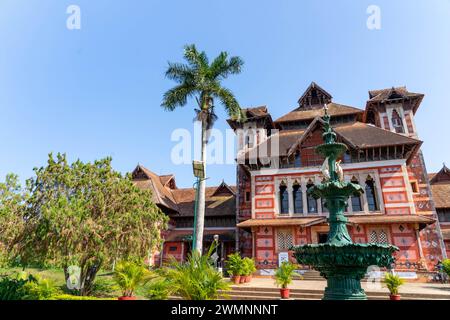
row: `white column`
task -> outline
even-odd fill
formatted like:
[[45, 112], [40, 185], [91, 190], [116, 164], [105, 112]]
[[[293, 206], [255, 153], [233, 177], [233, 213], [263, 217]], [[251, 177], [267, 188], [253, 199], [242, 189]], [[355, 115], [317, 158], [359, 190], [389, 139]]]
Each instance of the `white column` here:
[[[348, 214], [352, 214], [353, 212], [351, 200], [351, 198], [350, 196], [347, 200], [348, 204], [347, 210]], [[351, 177], [349, 176], [344, 176], [345, 183], [346, 182], [351, 182]]]
[[[358, 179], [360, 184], [363, 189], [365, 188], [365, 183], [367, 174], [365, 173], [359, 173], [358, 175]], [[366, 214], [370, 213], [369, 212], [369, 210], [367, 200], [365, 193], [364, 193], [361, 198], [362, 199], [363, 209]]]
[[[317, 203], [318, 215], [322, 215], [322, 206], [321, 199], [317, 199], [316, 201]], [[315, 175], [314, 178], [315, 184], [320, 184], [321, 182], [319, 177], [317, 176], [319, 175]]]
[[308, 213], [307, 196], [307, 189], [306, 184], [307, 186], [306, 180], [304, 176], [301, 176], [301, 183], [303, 208], [303, 215], [307, 215]]
[[377, 192], [377, 203], [379, 204], [379, 208], [380, 212], [385, 213], [384, 201], [382, 193], [381, 181], [380, 179], [378, 170], [377, 169], [374, 173], [374, 181]]
[[406, 190], [407, 196], [408, 201], [411, 214], [415, 214], [416, 213], [414, 201], [413, 197], [413, 193], [409, 178], [409, 175], [405, 164], [404, 164], [402, 165], [401, 165], [404, 182]]
[[293, 190], [293, 182], [291, 178], [289, 176], [287, 185], [288, 197], [289, 214], [291, 217], [294, 213], [294, 207]]

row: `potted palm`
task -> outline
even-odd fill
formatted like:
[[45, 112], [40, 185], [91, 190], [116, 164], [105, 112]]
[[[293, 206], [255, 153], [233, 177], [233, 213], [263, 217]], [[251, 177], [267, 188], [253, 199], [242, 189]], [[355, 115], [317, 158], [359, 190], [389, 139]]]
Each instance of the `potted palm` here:
[[295, 265], [289, 262], [283, 262], [281, 266], [276, 270], [275, 276], [276, 284], [281, 287], [280, 290], [280, 294], [282, 299], [289, 299], [290, 294], [290, 290], [287, 286], [292, 282], [295, 270]]
[[400, 286], [404, 284], [404, 280], [402, 279], [397, 275], [390, 273], [386, 273], [383, 282], [390, 292], [390, 300], [400, 300], [399, 289]]
[[146, 269], [143, 265], [136, 263], [128, 261], [121, 261], [116, 265], [114, 273], [113, 278], [117, 285], [120, 289], [123, 295], [117, 299], [120, 300], [136, 300], [136, 297], [134, 295], [135, 290], [140, 286], [146, 283], [150, 278], [150, 271]]
[[253, 259], [247, 257], [243, 259], [244, 268], [245, 272], [245, 282], [249, 282], [252, 280], [252, 276], [256, 269], [255, 263]]
[[241, 275], [243, 272], [243, 260], [239, 254], [240, 253], [233, 253], [228, 256], [228, 260], [226, 261], [226, 265], [228, 272], [231, 277], [231, 279], [234, 283], [235, 284], [239, 284], [241, 279]]

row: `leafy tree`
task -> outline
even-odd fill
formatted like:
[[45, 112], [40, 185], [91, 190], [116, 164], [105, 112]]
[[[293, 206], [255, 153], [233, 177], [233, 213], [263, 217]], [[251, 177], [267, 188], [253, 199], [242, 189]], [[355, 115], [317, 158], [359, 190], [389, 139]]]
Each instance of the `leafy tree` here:
[[23, 231], [16, 241], [15, 250], [24, 262], [49, 262], [63, 266], [66, 280], [69, 278], [68, 267], [75, 264], [80, 267], [81, 295], [87, 295], [91, 292], [95, 277], [100, 268], [121, 259], [133, 259], [145, 257], [161, 243], [160, 232], [167, 226], [167, 216], [152, 202], [151, 191], [138, 189], [133, 183], [129, 175], [124, 176], [112, 169], [110, 157], [90, 163], [84, 163], [78, 160], [69, 165], [65, 155], [58, 154], [56, 158], [50, 153], [47, 166], [34, 169], [36, 176], [26, 181], [30, 195], [27, 201], [25, 217], [26, 223]]
[[0, 256], [6, 260], [9, 258], [7, 256], [9, 251], [8, 249], [12, 244], [17, 236], [22, 232], [24, 225], [23, 215], [24, 211], [24, 203], [27, 197], [27, 193], [21, 188], [17, 175], [12, 174], [8, 174], [4, 182], [0, 183]]
[[[187, 104], [188, 99], [195, 97], [198, 109], [195, 109], [196, 115], [196, 120], [200, 121], [202, 125], [201, 144], [201, 160], [206, 165], [206, 147], [208, 140], [208, 132], [212, 127], [217, 117], [214, 112], [215, 104], [215, 100], [219, 100], [230, 117], [235, 120], [243, 120], [245, 116], [232, 92], [228, 89], [222, 86], [221, 82], [232, 74], [240, 74], [243, 63], [240, 57], [233, 57], [229, 58], [227, 52], [222, 52], [210, 63], [205, 51], [199, 52], [194, 45], [186, 45], [184, 51], [184, 58], [188, 64], [176, 63], [170, 63], [166, 72], [166, 77], [178, 83], [178, 85], [169, 90], [165, 93], [163, 98], [162, 107], [169, 111], [172, 111]], [[206, 183], [203, 178], [199, 183], [199, 191], [195, 248], [198, 252], [202, 253], [202, 247], [205, 207], [205, 197]]]

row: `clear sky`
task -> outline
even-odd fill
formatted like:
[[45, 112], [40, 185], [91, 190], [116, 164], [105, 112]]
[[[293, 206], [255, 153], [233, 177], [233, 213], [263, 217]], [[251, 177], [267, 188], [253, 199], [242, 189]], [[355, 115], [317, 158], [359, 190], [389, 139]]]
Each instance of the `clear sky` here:
[[[178, 128], [193, 129], [193, 103], [174, 112], [166, 112], [160, 106], [162, 94], [174, 84], [163, 76], [168, 61], [181, 61], [183, 45], [193, 43], [213, 57], [223, 50], [246, 60], [242, 74], [226, 80], [224, 84], [233, 90], [242, 106], [268, 105], [274, 119], [293, 109], [298, 98], [313, 80], [333, 95], [334, 101], [363, 108], [368, 96], [367, 90], [404, 85], [411, 91], [425, 93], [425, 98], [416, 116], [416, 122], [429, 172], [439, 170], [444, 161], [450, 164], [449, 122], [450, 64], [450, 0], [411, 1], [351, 0], [342, 1], [228, 0], [0, 0], [0, 151], [0, 178], [9, 172], [16, 172], [23, 179], [32, 176], [32, 167], [44, 165], [49, 152], [66, 152], [71, 160], [89, 161], [112, 155], [114, 167], [122, 172], [131, 171], [139, 162], [159, 174], [175, 173], [179, 187], [190, 187], [193, 181], [190, 165], [176, 165], [171, 162], [171, 132]], [[208, 169], [209, 185], [219, 183], [222, 179], [231, 184], [235, 183], [235, 167], [231, 165], [213, 165]], [[67, 7], [74, 4], [81, 8], [81, 30], [71, 30], [66, 27]], [[381, 30], [369, 30], [366, 25], [368, 5], [378, 5], [381, 11]], [[218, 110], [217, 129], [228, 128], [224, 111]]]

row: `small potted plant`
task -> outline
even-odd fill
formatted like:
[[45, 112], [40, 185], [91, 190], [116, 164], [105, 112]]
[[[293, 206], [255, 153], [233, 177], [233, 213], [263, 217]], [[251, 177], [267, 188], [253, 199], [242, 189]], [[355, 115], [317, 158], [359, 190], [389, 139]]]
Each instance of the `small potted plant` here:
[[383, 282], [390, 292], [390, 300], [400, 300], [399, 289], [400, 286], [404, 284], [404, 280], [402, 279], [397, 275], [390, 273], [386, 273]]
[[243, 259], [244, 268], [245, 272], [245, 282], [249, 282], [252, 280], [252, 276], [256, 269], [255, 263], [253, 259], [247, 257]]
[[141, 285], [145, 284], [150, 278], [150, 271], [146, 269], [143, 265], [128, 261], [121, 261], [116, 265], [113, 277], [114, 280], [122, 292], [122, 296], [117, 299], [120, 300], [136, 300], [136, 297], [134, 295], [135, 290]]
[[276, 284], [281, 287], [280, 290], [280, 294], [282, 299], [289, 299], [290, 295], [290, 290], [287, 286], [292, 282], [296, 266], [293, 264], [289, 262], [283, 262], [281, 266], [276, 270], [275, 276]]
[[229, 254], [226, 264], [228, 272], [231, 277], [231, 279], [234, 283], [235, 284], [239, 284], [241, 280], [241, 276], [244, 270], [243, 265], [243, 260], [239, 254], [240, 253], [234, 253], [230, 255]]

